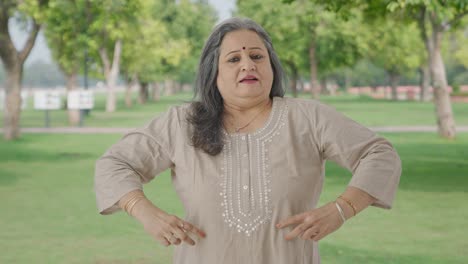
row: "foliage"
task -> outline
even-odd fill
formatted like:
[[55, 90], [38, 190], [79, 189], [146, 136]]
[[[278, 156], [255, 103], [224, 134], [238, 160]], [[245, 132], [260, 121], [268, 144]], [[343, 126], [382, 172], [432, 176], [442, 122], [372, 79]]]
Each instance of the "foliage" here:
[[185, 44], [179, 49], [173, 52], [181, 51], [181, 48], [185, 48], [185, 52], [181, 61], [176, 65], [167, 63], [164, 65], [166, 78], [178, 79], [180, 81], [189, 83], [193, 81], [204, 42], [215, 23], [216, 19], [216, 15], [213, 8], [203, 1], [194, 1], [182, 0], [172, 4], [172, 8], [164, 11], [162, 15], [162, 19], [167, 26], [169, 30], [171, 38], [179, 42], [183, 42]]
[[68, 1], [55, 0], [50, 2], [47, 17], [45, 31], [45, 35], [47, 39], [48, 45], [51, 50], [54, 59], [63, 71], [67, 74], [78, 73], [80, 67], [84, 62], [85, 50], [87, 49], [90, 39], [87, 33], [88, 21], [87, 11], [89, 6], [86, 0]]
[[240, 1], [238, 9], [239, 14], [254, 19], [264, 27], [270, 35], [280, 58], [290, 71], [294, 68], [298, 68], [301, 74], [307, 76], [309, 72], [309, 46], [311, 42], [315, 42], [318, 68], [319, 75], [323, 77], [335, 73], [337, 69], [353, 66], [363, 55], [367, 49], [367, 42], [368, 34], [359, 26], [361, 17], [359, 10], [349, 10], [354, 15], [345, 19], [328, 10], [323, 6], [312, 1], [295, 1], [289, 4], [279, 0], [270, 0], [266, 2], [250, 1]]
[[372, 32], [372, 38], [368, 55], [372, 62], [386, 70], [387, 72], [398, 75], [406, 75], [419, 67], [423, 62], [425, 58], [424, 47], [418, 33], [418, 29], [415, 23], [407, 24], [394, 20], [382, 20], [371, 25], [372, 29], [368, 29]]

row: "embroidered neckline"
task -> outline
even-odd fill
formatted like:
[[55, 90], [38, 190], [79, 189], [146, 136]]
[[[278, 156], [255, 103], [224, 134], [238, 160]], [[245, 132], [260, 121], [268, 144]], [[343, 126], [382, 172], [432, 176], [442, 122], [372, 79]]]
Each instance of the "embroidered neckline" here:
[[226, 224], [230, 227], [247, 236], [249, 236], [261, 225], [270, 221], [272, 216], [271, 195], [271, 182], [269, 152], [269, 148], [274, 137], [280, 135], [281, 128], [285, 125], [285, 118], [287, 115], [288, 109], [285, 101], [275, 97], [273, 103], [272, 111], [269, 118], [264, 127], [252, 133], [239, 133], [227, 134], [225, 145], [222, 154], [222, 163], [220, 173], [220, 189], [219, 194], [221, 198], [222, 215]]

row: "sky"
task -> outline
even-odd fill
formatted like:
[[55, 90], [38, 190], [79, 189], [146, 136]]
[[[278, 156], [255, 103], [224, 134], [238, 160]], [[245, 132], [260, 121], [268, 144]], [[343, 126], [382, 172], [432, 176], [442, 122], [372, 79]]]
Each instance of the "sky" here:
[[[43, 34], [42, 35], [42, 31], [38, 36], [34, 47], [25, 63], [28, 65], [36, 61], [40, 60], [46, 63], [51, 63], [52, 61], [51, 54]], [[220, 21], [227, 18], [231, 17], [231, 12], [235, 6], [235, 0], [228, 0], [224, 1], [222, 0], [209, 0], [210, 4], [212, 4], [218, 12], [219, 19]], [[19, 49], [23, 46], [26, 39], [27, 35], [18, 28], [13, 21], [10, 21], [9, 29], [15, 46]]]

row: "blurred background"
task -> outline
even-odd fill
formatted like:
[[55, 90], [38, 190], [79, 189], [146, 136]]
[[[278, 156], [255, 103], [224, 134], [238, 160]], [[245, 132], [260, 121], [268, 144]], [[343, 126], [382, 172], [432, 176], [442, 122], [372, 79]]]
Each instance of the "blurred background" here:
[[[0, 199], [3, 203], [0, 215], [0, 263], [171, 263], [172, 248], [164, 248], [151, 239], [134, 220], [122, 213], [104, 217], [96, 212], [93, 189], [94, 161], [127, 130], [141, 126], [171, 106], [191, 100], [197, 65], [204, 42], [215, 25], [230, 16], [250, 17], [264, 27], [270, 35], [288, 78], [286, 86], [287, 96], [320, 100], [388, 138], [397, 149], [403, 161], [403, 174], [393, 210], [369, 209], [320, 242], [323, 263], [467, 263], [468, 205], [468, 78], [468, 0], [333, 0], [240, 0], [234, 1], [208, 0], [0, 0], [0, 109], [2, 116], [0, 124]], [[172, 187], [169, 173], [165, 172], [147, 186], [145, 192], [158, 206], [183, 218], [182, 206]], [[327, 175], [321, 203], [331, 201], [343, 190], [352, 175], [333, 164], [327, 164]]]

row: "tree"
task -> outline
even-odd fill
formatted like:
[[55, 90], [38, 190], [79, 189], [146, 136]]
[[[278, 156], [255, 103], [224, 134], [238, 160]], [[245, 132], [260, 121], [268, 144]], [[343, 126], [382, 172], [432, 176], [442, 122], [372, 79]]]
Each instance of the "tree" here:
[[217, 20], [217, 15], [215, 9], [204, 0], [191, 1], [187, 0], [182, 0], [177, 3], [176, 8], [175, 19], [167, 26], [174, 39], [185, 40], [188, 42], [188, 53], [183, 58], [181, 62], [175, 70], [176, 74], [175, 78], [182, 83], [193, 83], [195, 78], [198, 64], [204, 43], [215, 24]]
[[421, 64], [423, 57], [420, 51], [423, 49], [421, 41], [418, 37], [418, 30], [416, 24], [406, 24], [393, 20], [387, 20], [383, 19], [372, 24], [372, 39], [370, 42], [369, 57], [374, 64], [383, 68], [387, 72], [392, 90], [392, 99], [397, 101], [397, 88], [401, 76], [413, 71]]
[[129, 33], [136, 27], [138, 27], [138, 16], [142, 6], [140, 0], [109, 0], [95, 1], [89, 0], [89, 27], [87, 33], [89, 36], [89, 40], [90, 55], [96, 58], [100, 61], [100, 66], [105, 77], [107, 89], [106, 112], [114, 112], [116, 109], [116, 95], [115, 88], [120, 70], [120, 63], [123, 46], [128, 40]]
[[[84, 61], [87, 44], [88, 41], [86, 32], [87, 22], [87, 17], [86, 12], [89, 7], [89, 2], [84, 0], [65, 0], [53, 0], [50, 2], [45, 29], [45, 35], [53, 57], [66, 77], [66, 87], [68, 92], [72, 91], [77, 89], [77, 78]], [[78, 126], [80, 119], [80, 110], [73, 109], [68, 109], [68, 115], [69, 125]]]
[[420, 35], [425, 45], [427, 52], [429, 61], [429, 65], [434, 91], [434, 102], [436, 110], [436, 116], [439, 134], [443, 137], [448, 138], [454, 138], [456, 134], [455, 127], [455, 123], [448, 89], [445, 66], [442, 54], [442, 41], [446, 32], [458, 26], [462, 18], [468, 14], [468, 0], [441, 1], [437, 0], [414, 0], [410, 1], [400, 0], [394, 0], [389, 3], [387, 7], [389, 11], [404, 16], [410, 20], [417, 21], [420, 31]]
[[324, 6], [313, 1], [297, 1], [287, 4], [280, 0], [270, 0], [266, 3], [262, 2], [244, 0], [239, 3], [239, 12], [255, 19], [269, 32], [281, 59], [286, 65], [293, 81], [298, 78], [298, 72], [302, 72], [303, 65], [308, 65], [308, 74], [310, 78], [312, 95], [317, 98], [321, 90], [320, 83], [320, 76], [324, 81], [327, 76], [337, 69], [352, 66], [363, 54], [366, 47], [365, 35], [355, 24], [359, 23], [360, 17], [358, 10], [352, 10], [354, 16], [346, 20], [327, 10]]
[[[441, 51], [441, 44], [446, 32], [459, 26], [461, 21], [468, 13], [468, 0], [453, 0], [449, 1], [439, 0], [376, 0], [369, 1], [365, 0], [337, 0], [333, 1], [319, 0], [309, 0], [309, 2], [320, 3], [326, 7], [326, 9], [333, 10], [337, 13], [347, 14], [349, 9], [355, 7], [364, 9], [371, 20], [377, 17], [386, 16], [390, 19], [399, 18], [403, 17], [410, 21], [415, 21], [418, 23], [421, 37], [424, 42], [427, 51], [434, 92], [434, 102], [436, 110], [436, 116], [439, 134], [443, 137], [448, 138], [454, 138], [456, 134], [453, 113], [447, 85], [446, 71]], [[286, 2], [296, 2], [293, 0], [282, 0]]]
[[[42, 12], [47, 6], [47, 0], [27, 0], [23, 1], [7, 0], [2, 0], [0, 3], [0, 55], [6, 74], [6, 99], [4, 111], [4, 138], [7, 140], [12, 140], [20, 137], [20, 130], [19, 125], [21, 110], [21, 86], [23, 67], [24, 63], [33, 47], [43, 20]], [[28, 37], [23, 47], [18, 51], [12, 41], [8, 28], [9, 20], [16, 16], [18, 17], [30, 28]]]
[[[170, 4], [165, 3], [166, 7], [163, 12], [159, 11], [157, 14], [167, 26], [171, 39], [180, 43], [187, 43], [183, 46], [186, 53], [177, 64], [175, 54], [171, 61], [163, 61], [163, 73], [165, 81], [165, 86], [166, 94], [171, 94], [176, 87], [181, 85], [174, 80], [185, 82], [193, 82], [199, 59], [204, 42], [216, 21], [216, 14], [214, 9], [205, 1], [198, 1], [180, 0], [182, 1], [168, 1], [172, 3]], [[168, 2], [167, 0], [162, 2]]]

